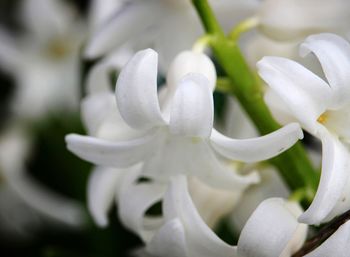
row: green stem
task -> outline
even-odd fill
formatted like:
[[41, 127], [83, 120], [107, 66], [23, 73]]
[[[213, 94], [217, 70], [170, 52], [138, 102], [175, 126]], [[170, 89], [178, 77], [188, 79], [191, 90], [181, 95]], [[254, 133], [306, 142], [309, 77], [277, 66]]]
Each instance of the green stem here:
[[[262, 87], [257, 75], [250, 70], [237, 44], [225, 36], [207, 0], [192, 0], [193, 3], [200, 17], [207, 34], [212, 38], [210, 45], [217, 60], [231, 81], [235, 88], [230, 91], [230, 94], [235, 96], [239, 101], [261, 134], [265, 134], [273, 132], [281, 127], [274, 119], [271, 114], [263, 99]], [[291, 148], [280, 155], [270, 160], [273, 165], [277, 167], [284, 180], [293, 191], [302, 188], [309, 188], [314, 193], [318, 184], [318, 175], [313, 168], [304, 148], [299, 141]]]

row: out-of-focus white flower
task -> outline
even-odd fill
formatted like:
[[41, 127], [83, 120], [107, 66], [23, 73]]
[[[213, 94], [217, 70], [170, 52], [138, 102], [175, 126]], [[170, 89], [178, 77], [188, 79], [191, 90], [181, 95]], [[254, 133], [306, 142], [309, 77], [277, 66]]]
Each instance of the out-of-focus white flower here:
[[[147, 47], [152, 46], [160, 53], [161, 58], [160, 62], [162, 70], [166, 70], [174, 57], [180, 52], [184, 50], [189, 49], [196, 39], [203, 34], [203, 29], [190, 1], [184, 0], [123, 0], [123, 7], [116, 10], [113, 16], [105, 22], [97, 32], [93, 34], [90, 41], [87, 46], [85, 53], [88, 58], [95, 58], [105, 54], [127, 43], [132, 45], [137, 50]], [[236, 23], [246, 17], [250, 16], [259, 4], [258, 0], [247, 0], [243, 1], [239, 0], [221, 0], [217, 1], [210, 1], [222, 24], [232, 27]]]
[[78, 55], [79, 49], [83, 36], [86, 31], [82, 23], [73, 12], [71, 7], [58, 0], [27, 0], [23, 2], [21, 16], [23, 24], [26, 28], [26, 32], [18, 36], [11, 35], [3, 29], [0, 30], [0, 61], [1, 69], [6, 71], [16, 79], [16, 84], [17, 88], [12, 105], [14, 112], [24, 118], [35, 118], [50, 111], [55, 108], [77, 108], [79, 96], [80, 65]]
[[335, 33], [345, 33], [348, 29], [348, 25], [350, 21], [350, 2], [346, 0], [336, 0], [334, 1], [322, 0], [266, 0], [262, 2], [262, 3], [258, 11], [257, 16], [259, 20], [261, 30], [267, 35], [273, 39], [288, 41], [295, 41], [313, 33], [327, 32], [331, 31]]
[[[160, 110], [157, 92], [157, 55], [154, 51], [149, 49], [137, 53], [128, 63], [119, 75], [116, 91], [118, 109], [125, 122], [134, 129], [139, 131], [143, 136], [127, 140], [119, 141], [111, 141], [87, 136], [71, 135], [66, 136], [67, 148], [80, 157], [98, 165], [111, 166], [119, 168], [125, 168], [143, 162], [142, 174], [158, 181], [167, 181], [168, 177], [180, 173], [193, 175], [210, 185], [220, 188], [231, 188], [249, 184], [258, 178], [254, 175], [244, 177], [234, 173], [230, 169], [225, 163], [225, 159], [234, 159], [248, 162], [252, 162], [270, 158], [277, 155], [291, 146], [302, 136], [300, 128], [295, 124], [291, 124], [272, 133], [258, 138], [237, 140], [228, 138], [213, 129], [213, 104], [211, 78], [209, 80], [203, 75], [199, 73], [188, 74], [176, 85], [169, 84], [168, 90], [172, 96]], [[172, 90], [172, 86], [176, 86], [176, 90]]]
[[[350, 117], [349, 113], [350, 101], [350, 44], [343, 39], [333, 34], [321, 34], [308, 37], [301, 46], [301, 54], [305, 56], [312, 52], [319, 59], [328, 83], [298, 63], [287, 59], [275, 57], [265, 57], [258, 63], [259, 73], [276, 95], [280, 97], [279, 101], [271, 102], [275, 106], [283, 106], [276, 112], [279, 118], [283, 113], [287, 113], [288, 121], [295, 118], [301, 123], [302, 127], [321, 140], [323, 151], [321, 180], [314, 200], [308, 210], [300, 217], [300, 221], [312, 224], [316, 224], [327, 221], [349, 209], [350, 205], [349, 190], [350, 177], [348, 172], [350, 167], [350, 154], [348, 146], [350, 139]], [[271, 97], [266, 100], [277, 99]]]
[[172, 257], [221, 256], [244, 257], [281, 256], [289, 256], [301, 247], [306, 237], [307, 225], [297, 223], [297, 217], [302, 211], [298, 204], [291, 202], [287, 202], [278, 198], [273, 198], [266, 200], [259, 205], [247, 222], [240, 236], [237, 246], [231, 246], [222, 241], [205, 223], [201, 218], [194, 205], [189, 194], [185, 177], [175, 177], [172, 180], [169, 188], [165, 195], [163, 203], [163, 224], [150, 241], [146, 247], [146, 251], [153, 256]]
[[9, 187], [14, 194], [18, 197], [28, 206], [36, 212], [41, 217], [48, 218], [54, 221], [73, 226], [81, 226], [85, 221], [85, 216], [83, 206], [72, 200], [63, 197], [51, 191], [26, 174], [26, 170], [25, 166], [31, 145], [30, 139], [20, 127], [11, 126], [2, 135], [0, 141], [0, 172], [4, 180], [5, 186]]

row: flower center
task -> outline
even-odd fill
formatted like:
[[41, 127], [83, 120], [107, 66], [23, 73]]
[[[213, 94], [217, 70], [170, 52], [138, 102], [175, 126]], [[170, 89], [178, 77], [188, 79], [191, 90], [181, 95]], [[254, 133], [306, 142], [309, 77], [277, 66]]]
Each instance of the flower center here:
[[323, 112], [325, 113], [321, 114], [317, 120], [319, 123], [324, 124], [326, 123], [328, 119], [328, 115], [327, 112]]
[[47, 51], [48, 55], [54, 59], [61, 59], [65, 57], [68, 53], [70, 50], [70, 48], [68, 44], [62, 40], [58, 39], [57, 39], [50, 41], [47, 47]]

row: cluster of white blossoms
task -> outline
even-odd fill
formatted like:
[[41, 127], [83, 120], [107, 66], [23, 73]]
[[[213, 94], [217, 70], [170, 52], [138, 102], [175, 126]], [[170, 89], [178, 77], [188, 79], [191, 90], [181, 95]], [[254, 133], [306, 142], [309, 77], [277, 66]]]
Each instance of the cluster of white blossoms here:
[[[336, 223], [332, 233], [319, 239], [317, 226], [330, 222], [350, 210], [350, 45], [346, 38], [350, 22], [350, 0], [340, 0], [92, 0], [87, 20], [77, 18], [66, 5], [56, 0], [23, 0], [22, 18], [28, 32], [18, 39], [0, 28], [0, 67], [15, 78], [17, 87], [12, 106], [14, 117], [0, 139], [0, 169], [9, 186], [27, 205], [51, 218], [73, 225], [81, 225], [84, 215], [81, 206], [47, 190], [27, 176], [25, 163], [32, 143], [21, 127], [23, 122], [39, 120], [54, 109], [77, 110], [79, 105], [81, 72], [80, 57], [93, 63], [84, 80], [86, 94], [80, 103], [81, 117], [88, 135], [70, 134], [66, 136], [67, 149], [82, 159], [95, 164], [87, 186], [88, 208], [96, 224], [102, 227], [108, 226], [110, 210], [116, 202], [120, 222], [141, 239], [145, 246], [134, 252], [135, 256], [154, 257], [279, 257], [305, 256], [309, 257], [346, 256], [350, 249], [350, 225], [348, 217]], [[305, 131], [322, 144], [322, 153], [316, 153], [322, 162], [320, 174], [314, 173], [308, 157], [301, 142]], [[237, 245], [229, 245], [214, 232], [224, 217], [239, 235]], [[231, 97], [226, 107], [225, 121], [220, 123], [215, 115], [213, 94], [216, 89]], [[313, 245], [305, 244], [312, 233], [316, 235]], [[211, 54], [205, 54], [205, 47], [214, 49]], [[113, 75], [117, 75], [116, 83], [112, 84]], [[28, 222], [23, 217], [18, 224]], [[292, 162], [297, 163], [292, 167], [286, 167]], [[297, 48], [302, 58], [297, 56]]]
[[[146, 246], [136, 255], [162, 257], [233, 256], [248, 257], [291, 256], [302, 247], [307, 237], [309, 226], [327, 222], [350, 209], [349, 188], [349, 159], [350, 57], [350, 43], [335, 34], [318, 34], [307, 37], [299, 47], [302, 57], [312, 52], [321, 64], [325, 78], [320, 77], [294, 61], [280, 57], [264, 57], [257, 65], [259, 74], [268, 86], [264, 98], [275, 118], [285, 126], [260, 138], [247, 120], [247, 115], [238, 105], [231, 114], [234, 127], [239, 128], [251, 138], [239, 139], [226, 136], [215, 129], [213, 94], [217, 81], [216, 69], [210, 58], [202, 52], [188, 50], [201, 31], [195, 12], [189, 1], [121, 1], [114, 6], [115, 14], [108, 8], [109, 19], [100, 22], [85, 50], [86, 57], [106, 56], [90, 72], [87, 82], [87, 95], [81, 104], [82, 118], [88, 131], [88, 136], [72, 134], [66, 137], [67, 148], [81, 158], [97, 165], [90, 178], [88, 189], [89, 209], [97, 224], [108, 226], [108, 211], [116, 200], [118, 208], [118, 215], [122, 223], [142, 239]], [[233, 38], [247, 28], [258, 27], [257, 32], [244, 51], [253, 50], [253, 58], [247, 57], [249, 61], [267, 53], [278, 53], [295, 59], [294, 47], [311, 32], [331, 31], [345, 36], [350, 15], [347, 1], [265, 1], [213, 1], [213, 9], [221, 22], [226, 28], [228, 12], [235, 19], [249, 18], [230, 34]], [[277, 156], [294, 145], [303, 135], [301, 128], [322, 141], [322, 172], [317, 192], [309, 208], [305, 212], [297, 201], [287, 199], [289, 192], [279, 179], [273, 180], [276, 170], [270, 166], [263, 168], [255, 163]], [[350, 222], [345, 222], [336, 232], [303, 256], [345, 256], [349, 247]], [[225, 243], [213, 231], [219, 220], [230, 213], [244, 216], [239, 225], [242, 229], [236, 247]], [[157, 53], [150, 49], [137, 51], [119, 72], [114, 93], [111, 90], [109, 74], [120, 67], [120, 56], [126, 48], [128, 53], [150, 45], [160, 52], [160, 68]], [[159, 85], [157, 71], [167, 71], [165, 85]], [[151, 216], [149, 209], [161, 202], [161, 212]], [[264, 47], [252, 49], [263, 36]], [[246, 189], [253, 185], [257, 188], [254, 192]]]

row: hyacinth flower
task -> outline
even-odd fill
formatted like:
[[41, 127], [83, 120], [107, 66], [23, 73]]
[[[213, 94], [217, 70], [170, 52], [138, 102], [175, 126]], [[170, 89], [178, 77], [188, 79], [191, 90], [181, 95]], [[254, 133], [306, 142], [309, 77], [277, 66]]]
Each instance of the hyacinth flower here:
[[302, 135], [299, 127], [295, 124], [290, 124], [268, 135], [252, 139], [238, 140], [228, 138], [213, 129], [213, 107], [212, 88], [207, 78], [200, 74], [189, 74], [184, 77], [174, 90], [169, 89], [170, 99], [162, 112], [160, 108], [157, 92], [157, 53], [149, 49], [137, 53], [128, 63], [121, 72], [118, 78], [116, 89], [117, 106], [122, 118], [129, 126], [138, 131], [143, 136], [121, 141], [111, 141], [88, 136], [70, 135], [66, 137], [68, 149], [80, 157], [99, 165], [123, 168], [142, 163], [142, 175], [160, 181], [167, 181], [169, 177], [180, 173], [194, 175], [206, 183], [214, 187], [227, 189], [247, 183], [257, 178], [250, 176], [244, 177], [231, 172], [228, 166], [224, 164], [226, 159], [233, 159], [248, 162], [258, 161], [274, 157], [294, 144]]
[[[203, 34], [198, 18], [191, 5], [191, 2], [186, 0], [122, 0], [122, 7], [116, 9], [114, 14], [110, 18], [100, 25], [100, 29], [93, 33], [89, 41], [85, 50], [85, 54], [87, 58], [95, 58], [106, 54], [127, 44], [137, 50], [153, 45], [160, 54], [160, 68], [166, 70], [173, 59], [179, 52], [190, 48], [197, 38]], [[224, 0], [222, 1], [211, 1], [216, 12], [220, 18], [222, 23], [227, 27], [253, 14], [260, 1], [252, 0], [238, 1]], [[176, 41], [176, 44], [172, 43]]]
[[348, 146], [349, 142], [349, 125], [350, 89], [349, 84], [350, 72], [350, 44], [340, 37], [333, 34], [321, 34], [308, 37], [300, 47], [302, 57], [312, 53], [316, 56], [322, 67], [325, 76], [325, 80], [319, 77], [298, 63], [287, 59], [276, 57], [265, 57], [258, 64], [259, 74], [271, 88], [267, 95], [267, 99], [277, 119], [283, 121], [297, 120], [305, 130], [321, 140], [322, 144], [322, 169], [321, 178], [316, 195], [311, 205], [305, 213], [300, 217], [300, 221], [310, 224], [317, 224], [327, 221], [344, 212], [350, 208], [349, 189], [349, 182], [350, 154]]

